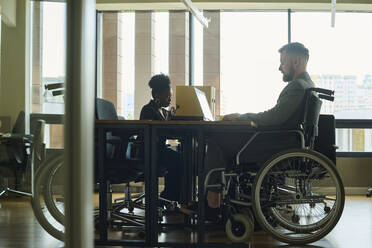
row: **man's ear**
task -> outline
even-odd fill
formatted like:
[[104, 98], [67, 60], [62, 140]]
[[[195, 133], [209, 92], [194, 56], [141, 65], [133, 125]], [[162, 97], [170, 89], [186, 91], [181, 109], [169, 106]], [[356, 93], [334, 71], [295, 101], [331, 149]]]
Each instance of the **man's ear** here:
[[300, 63], [299, 58], [298, 56], [293, 56], [292, 59], [292, 63], [295, 68], [297, 68], [299, 64]]

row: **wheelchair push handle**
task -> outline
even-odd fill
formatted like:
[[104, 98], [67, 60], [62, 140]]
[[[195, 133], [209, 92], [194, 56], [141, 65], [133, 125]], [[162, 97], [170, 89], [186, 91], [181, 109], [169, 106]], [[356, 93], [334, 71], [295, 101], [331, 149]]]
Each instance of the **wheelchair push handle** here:
[[320, 88], [309, 88], [309, 91], [315, 91], [315, 92], [323, 94], [328, 96], [332, 96], [334, 95], [334, 91], [326, 89]]
[[321, 99], [325, 99], [326, 100], [334, 102], [332, 101], [334, 101], [334, 97], [332, 96], [321, 94], [320, 94], [317, 96]]

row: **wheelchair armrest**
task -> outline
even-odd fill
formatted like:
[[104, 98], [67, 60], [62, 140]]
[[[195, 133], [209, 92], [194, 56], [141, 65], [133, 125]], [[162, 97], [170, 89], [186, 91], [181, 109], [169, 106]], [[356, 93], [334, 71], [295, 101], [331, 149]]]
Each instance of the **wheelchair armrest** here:
[[248, 141], [243, 146], [237, 154], [236, 157], [236, 164], [239, 165], [240, 163], [240, 157], [241, 155], [253, 141], [257, 136], [264, 134], [269, 134], [288, 133], [294, 133], [298, 134], [301, 140], [301, 146], [304, 147], [305, 145], [305, 141], [303, 133], [303, 131], [300, 127], [292, 129], [288, 129], [288, 127], [274, 126], [269, 126], [265, 127], [261, 127], [256, 129], [256, 131]]
[[254, 129], [254, 131], [258, 132], [275, 131], [288, 131], [292, 132], [294, 130], [298, 130], [302, 131], [302, 128], [299, 126], [287, 127], [280, 125], [281, 126], [277, 125], [273, 126], [261, 126], [257, 128]]

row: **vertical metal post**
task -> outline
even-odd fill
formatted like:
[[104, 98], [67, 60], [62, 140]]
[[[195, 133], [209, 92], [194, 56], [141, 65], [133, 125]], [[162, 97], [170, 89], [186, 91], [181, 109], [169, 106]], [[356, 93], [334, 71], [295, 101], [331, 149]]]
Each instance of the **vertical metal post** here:
[[145, 157], [144, 155], [145, 163], [145, 203], [146, 201], [145, 208], [145, 212], [146, 218], [145, 222], [146, 238], [145, 242], [148, 245], [152, 244], [152, 213], [151, 211], [152, 207], [150, 204], [153, 198], [151, 181], [151, 170], [152, 160], [151, 153], [152, 145], [150, 141], [152, 137], [151, 134], [150, 125], [146, 125], [143, 131], [144, 132], [143, 137], [144, 135], [144, 147]]
[[65, 143], [65, 219], [65, 227], [66, 235], [65, 246], [70, 248], [93, 247], [93, 159], [94, 95], [95, 69], [95, 0], [67, 0], [67, 49], [66, 72]]
[[205, 207], [204, 184], [205, 174], [204, 170], [205, 158], [206, 153], [205, 148], [205, 143], [203, 131], [203, 127], [201, 125], [197, 131], [197, 140], [198, 146], [197, 150], [198, 170], [198, 199], [199, 203], [198, 210], [198, 244], [202, 244], [204, 243], [205, 233]]
[[288, 12], [288, 43], [292, 42], [291, 41], [291, 9], [288, 9], [287, 14]]
[[193, 85], [194, 83], [194, 73], [193, 69], [194, 59], [194, 50], [193, 31], [193, 16], [191, 12], [189, 12], [189, 86]]
[[[150, 140], [151, 147], [151, 151], [150, 180], [150, 207], [149, 212], [150, 210], [150, 219], [151, 237], [150, 246], [156, 246], [158, 242], [158, 212], [157, 214], [158, 206], [158, 189], [157, 166], [158, 156], [159, 156], [158, 151], [158, 144], [157, 140], [159, 136], [159, 127], [152, 125], [151, 128], [151, 142]], [[147, 190], [146, 193], [147, 196]]]

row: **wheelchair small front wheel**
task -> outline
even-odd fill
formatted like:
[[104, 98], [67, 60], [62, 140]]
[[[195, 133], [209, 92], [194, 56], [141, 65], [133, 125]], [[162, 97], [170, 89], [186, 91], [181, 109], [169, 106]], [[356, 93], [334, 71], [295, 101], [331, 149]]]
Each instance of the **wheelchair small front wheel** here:
[[225, 230], [228, 237], [232, 242], [237, 242], [241, 243], [248, 242], [250, 239], [254, 230], [254, 220], [252, 219], [252, 215], [248, 215], [237, 213], [239, 214], [234, 214], [232, 217], [233, 221], [230, 220], [232, 219], [228, 219], [225, 226]]

